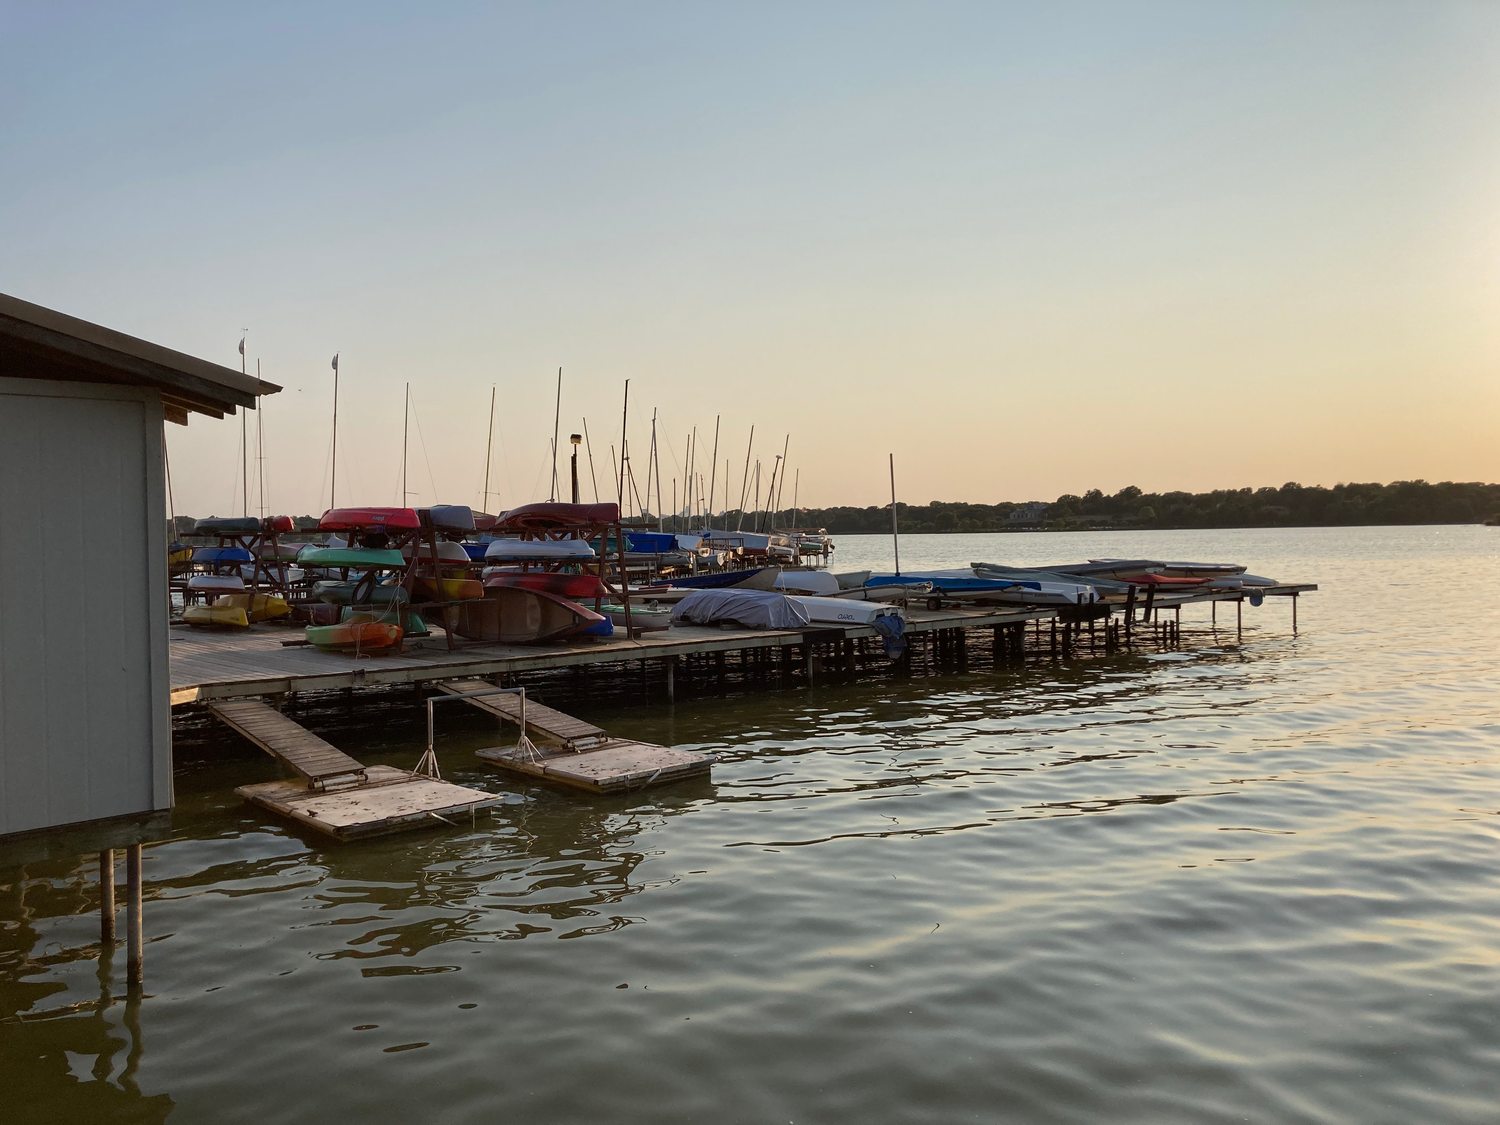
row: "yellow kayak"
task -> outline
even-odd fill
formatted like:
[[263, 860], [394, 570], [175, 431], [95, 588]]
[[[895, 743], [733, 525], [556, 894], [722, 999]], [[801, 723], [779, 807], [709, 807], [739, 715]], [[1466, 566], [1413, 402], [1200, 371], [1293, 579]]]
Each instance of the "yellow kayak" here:
[[478, 599], [486, 596], [483, 582], [474, 579], [446, 578], [438, 580], [424, 577], [417, 580], [418, 589], [428, 596], [439, 601], [453, 601]]
[[191, 625], [202, 627], [231, 627], [248, 628], [249, 622], [245, 609], [238, 606], [215, 605], [197, 605], [186, 607], [183, 612], [183, 620]]
[[291, 608], [283, 598], [272, 595], [258, 594], [254, 596], [254, 603], [252, 607], [250, 593], [225, 595], [214, 600], [213, 609], [237, 609], [247, 616], [249, 622], [257, 622], [279, 618], [290, 614]]

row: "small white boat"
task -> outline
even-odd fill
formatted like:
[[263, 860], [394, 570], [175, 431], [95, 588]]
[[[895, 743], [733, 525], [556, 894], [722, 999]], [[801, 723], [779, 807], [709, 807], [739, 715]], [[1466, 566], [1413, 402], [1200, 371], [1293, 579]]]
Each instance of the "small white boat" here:
[[905, 611], [899, 606], [879, 602], [861, 601], [843, 598], [789, 595], [789, 600], [801, 606], [807, 612], [810, 622], [846, 625], [873, 625], [877, 618], [883, 617], [905, 619]]
[[486, 549], [485, 557], [486, 561], [575, 561], [592, 560], [596, 558], [594, 550], [584, 539], [551, 540], [502, 539], [493, 540]]
[[188, 579], [187, 589], [196, 593], [211, 594], [234, 594], [243, 593], [246, 589], [244, 581], [239, 575], [195, 575]]
[[[639, 603], [632, 597], [630, 609], [629, 623], [636, 631], [653, 631], [669, 629], [672, 621], [672, 610], [668, 608], [653, 608]], [[628, 624], [624, 605], [616, 604], [604, 604], [599, 612], [611, 619], [615, 627], [623, 629]]]

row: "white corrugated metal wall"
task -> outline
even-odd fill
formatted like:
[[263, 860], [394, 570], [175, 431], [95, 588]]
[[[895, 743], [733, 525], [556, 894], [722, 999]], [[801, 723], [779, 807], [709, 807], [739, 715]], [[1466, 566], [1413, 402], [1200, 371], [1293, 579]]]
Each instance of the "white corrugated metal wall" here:
[[0, 378], [0, 835], [170, 807], [171, 787], [168, 639], [161, 403], [155, 391], [126, 387]]

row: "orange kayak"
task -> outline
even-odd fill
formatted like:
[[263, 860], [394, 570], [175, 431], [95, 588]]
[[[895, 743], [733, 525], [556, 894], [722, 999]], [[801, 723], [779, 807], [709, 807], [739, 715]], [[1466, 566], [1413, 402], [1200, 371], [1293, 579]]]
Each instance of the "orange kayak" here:
[[324, 651], [370, 653], [382, 652], [399, 647], [405, 633], [401, 626], [373, 619], [370, 615], [356, 614], [347, 621], [327, 626], [309, 626], [305, 632], [307, 642]]

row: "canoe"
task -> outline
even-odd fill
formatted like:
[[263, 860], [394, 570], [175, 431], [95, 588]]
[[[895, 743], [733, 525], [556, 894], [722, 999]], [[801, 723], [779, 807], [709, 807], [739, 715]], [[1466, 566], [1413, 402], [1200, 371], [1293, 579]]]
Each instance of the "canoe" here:
[[579, 504], [543, 502], [521, 506], [503, 513], [495, 519], [494, 528], [512, 531], [548, 531], [600, 524], [613, 524], [619, 521], [619, 506], [611, 503]]
[[576, 603], [539, 590], [527, 590], [514, 587], [487, 588], [485, 598], [451, 607], [425, 611], [428, 620], [443, 624], [459, 636], [474, 640], [505, 644], [539, 643], [566, 639], [605, 618]]
[[638, 553], [651, 553], [658, 554], [679, 550], [678, 538], [675, 534], [665, 533], [627, 531], [625, 534], [627, 551]]
[[417, 589], [432, 600], [443, 601], [455, 601], [481, 598], [485, 596], [485, 584], [476, 579], [445, 578], [437, 581], [431, 578], [419, 577], [417, 581]]
[[400, 646], [404, 633], [402, 626], [378, 620], [373, 614], [357, 613], [336, 625], [307, 627], [305, 631], [306, 641], [324, 651], [369, 653], [387, 651]]
[[189, 624], [197, 627], [248, 628], [249, 622], [245, 609], [241, 607], [215, 605], [198, 605], [186, 607], [183, 612], [183, 620]]
[[547, 572], [511, 572], [494, 574], [484, 580], [485, 587], [509, 586], [525, 589], [541, 590], [565, 598], [578, 601], [602, 596], [606, 591], [596, 575]]
[[302, 549], [302, 544], [288, 543], [273, 545], [269, 543], [262, 543], [260, 547], [260, 555], [262, 559], [276, 561], [295, 561]]
[[255, 534], [261, 531], [261, 521], [254, 517], [211, 517], [197, 520], [194, 526], [194, 535], [240, 535]]
[[186, 566], [192, 559], [194, 548], [188, 547], [180, 543], [174, 543], [169, 546], [168, 562], [170, 568], [174, 569]]
[[403, 569], [407, 562], [399, 550], [350, 547], [326, 547], [308, 546], [300, 552], [297, 560], [302, 567], [329, 567], [340, 568], [351, 567], [365, 569]]
[[[671, 625], [672, 613], [671, 609], [651, 608], [635, 604], [633, 598], [630, 613], [630, 623], [637, 631], [655, 631], [668, 629]], [[624, 606], [619, 604], [606, 604], [601, 607], [601, 612], [610, 618], [616, 628], [626, 628], [627, 622]]]
[[487, 547], [485, 555], [486, 560], [558, 562], [591, 560], [596, 557], [593, 549], [586, 541], [579, 539], [557, 540], [526, 540], [502, 538], [493, 540]]
[[237, 575], [196, 575], [189, 578], [186, 589], [194, 592], [228, 594], [244, 592], [245, 586], [243, 579]]
[[419, 519], [424, 519], [424, 526], [463, 531], [472, 531], [476, 529], [474, 512], [467, 505], [437, 505], [427, 508], [417, 509]]
[[255, 562], [255, 556], [249, 551], [243, 548], [235, 547], [226, 548], [220, 547], [202, 547], [194, 549], [191, 561], [196, 565], [223, 565]]
[[[444, 565], [449, 563], [467, 565], [472, 561], [463, 544], [446, 541], [438, 541], [437, 560]], [[424, 561], [430, 561], [433, 556], [431, 544], [423, 543], [414, 548], [412, 544], [408, 544], [401, 549], [401, 556], [409, 561], [415, 556]]]
[[487, 541], [485, 542], [465, 542], [460, 544], [471, 562], [482, 562], [485, 557], [485, 553], [489, 545]]
[[422, 526], [415, 510], [410, 508], [371, 507], [367, 508], [336, 508], [325, 511], [319, 521], [319, 528], [327, 530], [351, 530], [374, 529], [414, 530]]
[[251, 623], [275, 619], [289, 615], [292, 609], [283, 598], [273, 595], [257, 594], [253, 597], [248, 593], [221, 596], [215, 599], [210, 608], [217, 610], [237, 609]]
[[[324, 603], [339, 605], [352, 605], [358, 582], [351, 580], [325, 580], [316, 581], [312, 588], [313, 596]], [[378, 584], [372, 587], [367, 604], [380, 606], [395, 603], [404, 603], [410, 601], [408, 593], [402, 586]]]
[[612, 638], [614, 633], [613, 621], [609, 618], [605, 617], [574, 635], [575, 638]]

